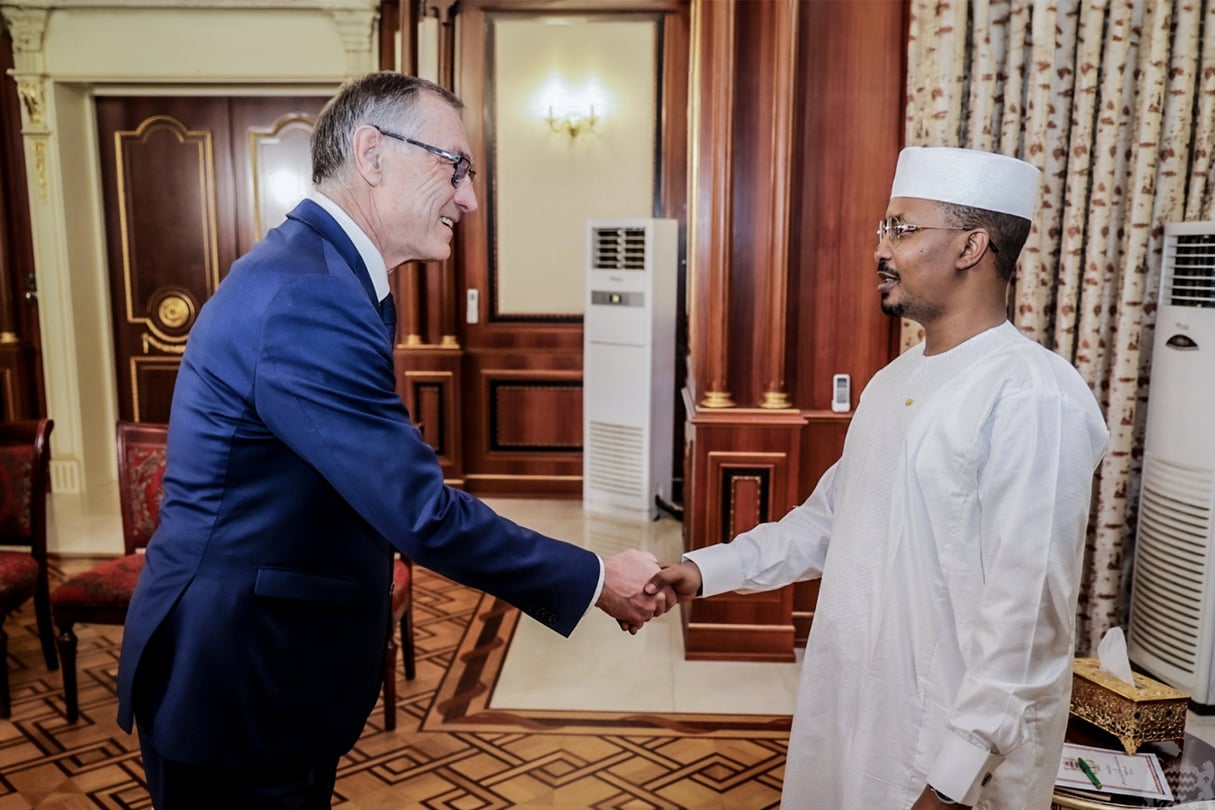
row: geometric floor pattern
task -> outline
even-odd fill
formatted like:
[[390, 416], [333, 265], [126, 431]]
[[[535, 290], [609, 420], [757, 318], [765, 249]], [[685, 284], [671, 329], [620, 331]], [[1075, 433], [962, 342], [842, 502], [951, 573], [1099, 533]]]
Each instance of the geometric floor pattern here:
[[[554, 808], [565, 810], [654, 810], [664, 808], [760, 810], [779, 806], [790, 717], [550, 711], [494, 711], [488, 704], [519, 614], [514, 608], [416, 566], [414, 598], [417, 677], [407, 682], [399, 668], [397, 729], [385, 732], [381, 705], [376, 706], [357, 744], [340, 763], [332, 807], [344, 810]], [[0, 721], [0, 810], [102, 808], [150, 808], [136, 740], [116, 726], [115, 680], [121, 627], [78, 626], [79, 721], [71, 725], [64, 720], [59, 672], [45, 671], [31, 604], [7, 620], [13, 718]], [[71, 558], [53, 561], [52, 582], [91, 565], [97, 560]]]

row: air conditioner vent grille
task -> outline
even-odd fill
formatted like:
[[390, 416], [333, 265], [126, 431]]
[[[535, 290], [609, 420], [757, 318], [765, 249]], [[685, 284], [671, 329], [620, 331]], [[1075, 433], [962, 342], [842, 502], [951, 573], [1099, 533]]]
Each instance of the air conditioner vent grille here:
[[594, 228], [592, 250], [592, 267], [596, 270], [627, 271], [644, 271], [646, 264], [647, 233], [645, 228], [630, 227]]
[[1205, 641], [1201, 632], [1212, 523], [1212, 494], [1215, 490], [1215, 472], [1172, 464], [1148, 454], [1144, 463], [1136, 557], [1135, 585], [1131, 605], [1131, 640], [1147, 651], [1169, 662], [1187, 674], [1195, 675], [1201, 644]]
[[1206, 308], [1215, 308], [1215, 234], [1172, 234], [1165, 239], [1163, 300], [1175, 306]]
[[591, 421], [588, 427], [588, 439], [586, 451], [587, 479], [585, 484], [597, 490], [631, 498], [640, 498], [644, 493], [644, 472], [639, 461], [646, 458], [643, 430], [638, 427], [615, 425]]

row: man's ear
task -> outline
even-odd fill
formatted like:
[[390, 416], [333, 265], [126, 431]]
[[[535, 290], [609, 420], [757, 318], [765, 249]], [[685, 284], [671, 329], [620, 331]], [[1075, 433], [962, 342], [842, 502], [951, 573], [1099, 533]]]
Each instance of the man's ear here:
[[352, 143], [352, 159], [356, 173], [364, 179], [370, 186], [378, 186], [382, 181], [383, 172], [382, 167], [382, 151], [384, 143], [384, 137], [373, 127], [369, 125], [359, 126], [355, 132]]
[[955, 265], [958, 269], [963, 271], [976, 269], [984, 255], [989, 252], [990, 244], [990, 237], [986, 230], [979, 228], [972, 230], [968, 233], [961, 252], [956, 260]]

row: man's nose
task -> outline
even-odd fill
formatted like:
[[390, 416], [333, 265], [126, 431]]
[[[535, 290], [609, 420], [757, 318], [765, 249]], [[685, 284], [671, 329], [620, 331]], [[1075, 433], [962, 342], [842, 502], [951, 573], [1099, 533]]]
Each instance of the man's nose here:
[[465, 212], [471, 212], [477, 209], [478, 203], [473, 183], [470, 177], [460, 183], [455, 198], [455, 203]]

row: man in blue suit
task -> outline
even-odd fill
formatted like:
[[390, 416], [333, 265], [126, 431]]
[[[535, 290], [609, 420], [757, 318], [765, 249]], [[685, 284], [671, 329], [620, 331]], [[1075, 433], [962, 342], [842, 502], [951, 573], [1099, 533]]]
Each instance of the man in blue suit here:
[[406, 261], [446, 259], [456, 223], [477, 205], [460, 101], [437, 85], [397, 73], [376, 73], [348, 83], [319, 116], [312, 142], [314, 193], [240, 260], [201, 311], [184, 355], [173, 397], [160, 521], [127, 615], [118, 679], [120, 724], [129, 732], [136, 724], [155, 808], [329, 808], [339, 757], [354, 745], [378, 696], [390, 616], [391, 555], [394, 550], [454, 580], [493, 593], [566, 636], [594, 604], [633, 630], [674, 603], [674, 593], [646, 596], [641, 588], [657, 568], [652, 557], [634, 550], [603, 560], [585, 549], [535, 533], [498, 516], [475, 498], [445, 486], [437, 460], [411, 423], [394, 386], [392, 305], [386, 271]]

